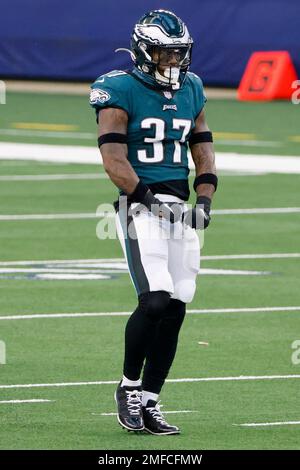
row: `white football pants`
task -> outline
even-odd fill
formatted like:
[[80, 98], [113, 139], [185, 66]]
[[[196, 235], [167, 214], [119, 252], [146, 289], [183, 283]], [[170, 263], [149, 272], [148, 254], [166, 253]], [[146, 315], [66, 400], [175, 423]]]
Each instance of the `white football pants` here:
[[[180, 222], [173, 224], [154, 215], [145, 208], [138, 214], [127, 215], [127, 209], [121, 208], [116, 217], [116, 224], [118, 236], [127, 262], [131, 278], [138, 295], [144, 293], [163, 290], [170, 293], [171, 298], [187, 303], [193, 300], [196, 287], [196, 278], [200, 268], [200, 244], [196, 231]], [[187, 209], [182, 200], [174, 196], [155, 194], [157, 198], [164, 202], [177, 202], [182, 204], [182, 210]], [[131, 209], [135, 208], [140, 204], [132, 203]]]

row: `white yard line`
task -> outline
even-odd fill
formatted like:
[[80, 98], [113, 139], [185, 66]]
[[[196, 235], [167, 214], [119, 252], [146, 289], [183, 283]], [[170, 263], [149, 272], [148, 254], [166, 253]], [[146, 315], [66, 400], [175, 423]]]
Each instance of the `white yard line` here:
[[[176, 410], [172, 411], [163, 411], [163, 414], [181, 414], [194, 413], [198, 413], [198, 411], [188, 410]], [[110, 413], [91, 413], [92, 415], [97, 416], [117, 416], [117, 413], [112, 412]]]
[[278, 214], [283, 213], [281, 214], [290, 213], [299, 213], [300, 211], [300, 207], [288, 207], [284, 208], [260, 208], [232, 209], [228, 209], [212, 210], [211, 213], [215, 215], [236, 215], [257, 214]]
[[0, 321], [5, 320], [24, 320], [35, 319], [56, 318], [70, 318], [93, 317], [106, 317], [110, 316], [112, 317], [117, 316], [115, 317], [124, 316], [128, 316], [133, 312], [127, 312], [110, 312], [88, 313], [68, 313], [46, 314], [21, 315], [0, 316]]
[[[102, 279], [101, 274], [122, 274], [128, 272], [127, 266], [124, 262], [124, 265], [118, 269], [107, 269], [105, 265], [98, 269], [71, 269], [63, 267], [57, 268], [48, 267], [42, 268], [0, 268], [0, 274], [18, 274], [16, 273], [28, 274], [32, 273], [38, 275], [39, 273], [46, 274], [48, 278], [57, 279], [67, 279], [86, 279], [90, 276], [90, 279]], [[252, 275], [270, 275], [273, 273], [269, 271], [263, 271], [223, 269], [213, 269], [201, 268], [198, 274], [201, 275]], [[45, 277], [44, 275], [39, 277]]]
[[193, 314], [219, 313], [243, 313], [268, 312], [272, 312], [295, 311], [300, 311], [300, 306], [292, 306], [288, 307], [266, 307], [244, 308], [234, 308], [212, 309], [195, 309], [187, 310], [188, 313]]
[[[34, 279], [45, 280], [81, 280], [79, 281], [88, 280], [104, 280], [111, 279], [111, 277], [106, 275], [100, 274], [68, 274], [62, 273], [56, 274], [47, 273], [43, 274], [37, 274]], [[16, 278], [16, 276], [13, 277]]]
[[[71, 146], [15, 143], [10, 143], [2, 142], [0, 145], [0, 159], [10, 160], [27, 160], [74, 163], [89, 164], [98, 164], [102, 162], [97, 146], [90, 147], [86, 146]], [[265, 155], [216, 152], [216, 165], [219, 170], [251, 172], [283, 173], [292, 174], [300, 174], [300, 159], [296, 156], [287, 156]], [[190, 168], [194, 168], [193, 161], [189, 159]], [[74, 133], [78, 136], [80, 134]]]
[[[93, 212], [91, 213], [67, 213], [45, 214], [14, 214], [0, 215], [0, 221], [25, 221], [34, 220], [59, 220], [94, 219], [106, 217], [112, 218], [116, 217], [114, 212]], [[212, 215], [240, 215], [271, 214], [281, 214], [300, 213], [300, 207], [286, 207], [284, 208], [260, 208], [238, 209], [228, 209], [212, 210]]]
[[257, 171], [260, 172], [275, 173], [296, 174], [300, 174], [300, 158], [292, 156], [256, 155], [251, 155], [235, 153], [226, 153], [216, 152], [216, 165], [219, 170], [223, 170], [232, 171], [241, 170], [245, 172], [253, 172]]
[[[108, 273], [115, 274], [120, 272], [120, 270], [113, 270], [107, 269], [99, 271], [100, 270], [86, 269], [52, 268], [0, 268], [0, 274], [15, 273], [41, 273], [64, 274], [95, 274]], [[232, 269], [232, 274], [236, 273], [241, 274], [264, 274], [267, 272], [257, 271], [233, 271]], [[125, 264], [124, 268], [124, 272], [127, 272], [127, 268]]]
[[[107, 265], [112, 265], [109, 267], [116, 267], [116, 263], [122, 264], [126, 262], [124, 258], [102, 258], [100, 259], [93, 259], [51, 260], [5, 261], [0, 262], [0, 266], [14, 266], [47, 265], [55, 266], [56, 265], [65, 265], [69, 267], [96, 267], [104, 263]], [[279, 259], [300, 258], [300, 253], [271, 253], [267, 254], [245, 254], [215, 255], [201, 256], [201, 261], [219, 260], [252, 259]]]
[[103, 173], [98, 174], [96, 173], [87, 173], [75, 174], [68, 173], [70, 174], [59, 174], [37, 175], [8, 175], [0, 176], [0, 181], [46, 181], [69, 180], [91, 180], [106, 179], [109, 177]]
[[[281, 380], [296, 379], [300, 379], [300, 375], [273, 375], [269, 376], [238, 376], [218, 377], [196, 378], [167, 379], [166, 382], [171, 383], [190, 383], [207, 382], [240, 381]], [[99, 381], [77, 382], [44, 383], [34, 384], [20, 384], [0, 385], [0, 389], [8, 389], [31, 388], [46, 388], [57, 387], [78, 386], [101, 385], [114, 385], [119, 383], [119, 380], [113, 380], [111, 381]]]
[[59, 145], [31, 144], [0, 142], [0, 159], [9, 160], [25, 160], [64, 163], [93, 164], [97, 165], [102, 164], [102, 159], [100, 155], [99, 150], [96, 145], [91, 147], [85, 146]]
[[[31, 214], [9, 215], [0, 215], [0, 221], [22, 221], [27, 220], [25, 221], [32, 220], [59, 220], [92, 219], [99, 218], [103, 217], [108, 214], [100, 213], [99, 214], [93, 213], [72, 213], [68, 214], [60, 213], [62, 214]], [[113, 216], [113, 214], [110, 215]]]
[[203, 256], [202, 255], [201, 260], [217, 260], [250, 259], [283, 259], [296, 258], [300, 258], [300, 253], [273, 253], [271, 254], [251, 254], [229, 255], [219, 255]]
[[25, 261], [14, 261], [0, 262], [0, 266], [21, 265], [25, 265], [25, 266], [29, 265], [44, 264], [68, 264], [72, 266], [75, 266], [76, 264], [89, 263], [106, 263], [125, 262], [125, 258], [112, 258], [106, 259], [108, 258], [100, 259], [90, 259], [68, 260], [39, 260], [33, 261], [35, 260]]
[[[113, 317], [128, 316], [133, 313], [129, 311], [119, 312], [108, 312], [64, 313], [40, 314], [16, 315], [12, 315], [0, 316], [0, 321], [40, 319], [47, 319], [67, 318], [96, 317]], [[291, 306], [289, 307], [270, 307], [240, 308], [206, 309], [188, 309], [187, 312], [189, 314], [206, 314], [241, 313], [275, 312], [283, 312], [300, 311], [300, 306]]]
[[249, 423], [237, 424], [233, 424], [234, 426], [251, 427], [259, 427], [274, 426], [293, 425], [300, 425], [300, 421], [283, 421], [281, 422], [275, 422], [257, 423]]
[[12, 404], [29, 403], [44, 403], [53, 402], [56, 400], [38, 399], [29, 399], [25, 400], [10, 400], [0, 401], [0, 404]]

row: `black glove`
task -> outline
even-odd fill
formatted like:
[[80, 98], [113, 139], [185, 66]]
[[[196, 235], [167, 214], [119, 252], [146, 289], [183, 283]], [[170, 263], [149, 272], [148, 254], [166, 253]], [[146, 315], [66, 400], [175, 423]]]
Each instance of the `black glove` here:
[[194, 229], [206, 229], [209, 224], [211, 219], [209, 214], [210, 214], [211, 199], [205, 196], [198, 196], [197, 199], [196, 204], [194, 208], [187, 211], [183, 214], [183, 222]]
[[[135, 202], [139, 202], [145, 206], [148, 210], [152, 212], [155, 216], [163, 218], [167, 220], [172, 224], [180, 220], [182, 214], [180, 210], [173, 210], [166, 204], [156, 198], [148, 187], [148, 186], [139, 181], [134, 191], [130, 196]], [[138, 210], [138, 208], [135, 209]]]

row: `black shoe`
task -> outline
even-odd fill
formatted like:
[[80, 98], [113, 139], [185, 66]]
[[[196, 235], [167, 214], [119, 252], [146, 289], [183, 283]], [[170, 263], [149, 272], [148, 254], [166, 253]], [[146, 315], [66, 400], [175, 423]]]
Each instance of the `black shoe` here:
[[152, 400], [148, 400], [146, 407], [143, 407], [143, 415], [145, 430], [152, 434], [159, 435], [165, 435], [180, 434], [180, 430], [178, 427], [169, 425], [166, 421], [160, 409], [159, 403]]
[[140, 431], [144, 429], [143, 417], [142, 410], [142, 387], [121, 387], [121, 381], [115, 393], [115, 400], [117, 404], [118, 409], [118, 413], [117, 415], [119, 424], [124, 428], [130, 431]]

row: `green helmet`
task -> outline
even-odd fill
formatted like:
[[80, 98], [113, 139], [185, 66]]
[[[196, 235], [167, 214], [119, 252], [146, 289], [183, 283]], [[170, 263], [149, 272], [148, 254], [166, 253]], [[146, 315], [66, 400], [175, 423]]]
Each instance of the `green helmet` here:
[[[143, 72], [153, 77], [159, 84], [168, 86], [172, 85], [176, 88], [179, 82], [179, 76], [186, 73], [191, 62], [191, 54], [193, 42], [186, 26], [179, 17], [170, 11], [162, 10], [153, 10], [144, 15], [135, 26], [131, 38], [131, 53], [136, 66]], [[175, 55], [177, 62], [176, 66], [170, 66], [165, 70], [163, 75], [158, 69], [159, 64], [167, 63], [168, 59], [171, 55]]]

